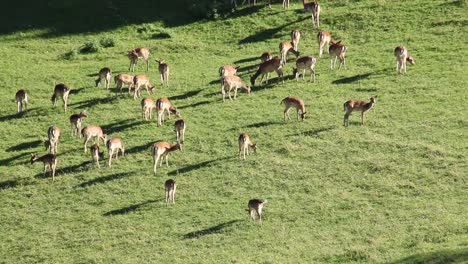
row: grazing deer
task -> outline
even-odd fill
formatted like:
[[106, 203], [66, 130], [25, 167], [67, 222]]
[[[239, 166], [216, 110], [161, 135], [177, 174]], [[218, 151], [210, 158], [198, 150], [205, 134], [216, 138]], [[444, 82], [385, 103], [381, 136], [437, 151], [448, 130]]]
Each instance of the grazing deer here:
[[133, 80], [134, 94], [134, 99], [135, 99], [141, 95], [140, 87], [144, 86], [148, 94], [149, 95], [153, 93], [155, 86], [154, 86], [150, 83], [149, 79], [146, 75], [142, 74], [138, 75], [135, 75]]
[[[296, 51], [298, 51], [298, 46], [301, 36], [300, 32], [298, 32], [300, 31], [295, 29], [291, 31], [291, 41], [293, 44], [293, 49]], [[289, 6], [289, 2], [288, 0], [288, 4]]]
[[224, 65], [219, 68], [219, 73], [221, 77], [229, 76], [233, 76], [237, 74], [237, 70], [241, 67], [237, 67], [232, 65]]
[[31, 164], [32, 164], [37, 161], [39, 161], [43, 162], [44, 166], [44, 176], [46, 175], [47, 169], [48, 167], [51, 174], [54, 182], [55, 176], [56, 168], [58, 160], [57, 159], [55, 154], [46, 154], [40, 157], [35, 154], [31, 154]]
[[311, 74], [310, 80], [315, 82], [315, 72], [316, 58], [315, 58], [311, 56], [305, 56], [296, 60], [296, 67], [293, 68], [293, 74], [295, 77], [296, 81], [297, 81], [300, 75], [300, 70], [302, 70], [303, 79], [304, 79], [306, 70], [310, 70]]
[[54, 125], [53, 125], [48, 128], [48, 139], [43, 141], [46, 149], [49, 153], [53, 154], [57, 154], [58, 149], [58, 145], [61, 134], [61, 129], [58, 127]]
[[150, 53], [149, 49], [141, 47], [142, 48], [136, 48], [128, 52], [128, 55], [127, 55], [130, 60], [129, 72], [131, 70], [133, 73], [135, 70], [135, 66], [136, 66], [139, 59], [144, 59], [142, 60], [146, 61], [147, 67], [147, 72], [149, 69], [149, 57]]
[[114, 77], [114, 81], [116, 84], [116, 88], [119, 89], [120, 89], [120, 93], [122, 93], [122, 88], [124, 84], [127, 85], [128, 85], [128, 91], [129, 95], [133, 86], [134, 75], [124, 74], [119, 74]]
[[166, 180], [164, 185], [165, 189], [165, 193], [166, 205], [169, 206], [169, 204], [172, 200], [172, 202], [175, 206], [176, 187], [177, 187], [176, 181], [172, 179], [167, 179], [169, 180]]
[[371, 97], [369, 103], [368, 101], [354, 100], [350, 100], [344, 103], [344, 109], [345, 113], [344, 118], [344, 125], [346, 128], [349, 124], [349, 117], [353, 111], [361, 111], [361, 125], [364, 125], [365, 113], [367, 112], [375, 105], [377, 96], [372, 96], [374, 97]]
[[92, 138], [94, 138], [94, 143], [97, 143], [98, 147], [100, 138], [105, 144], [107, 137], [106, 139], [106, 135], [103, 132], [102, 128], [98, 126], [86, 126], [88, 127], [84, 127], [81, 131], [81, 133], [85, 140], [84, 141], [84, 151], [86, 154], [87, 150], [87, 145], [88, 141]]
[[143, 117], [147, 122], [150, 118], [151, 119], [153, 109], [156, 109], [156, 105], [155, 101], [151, 98], [147, 97], [142, 100], [141, 103]]
[[221, 83], [222, 83], [221, 90], [223, 97], [223, 103], [225, 100], [226, 91], [228, 92], [228, 96], [230, 100], [232, 100], [231, 95], [231, 90], [235, 89], [234, 90], [234, 99], [236, 99], [238, 89], [240, 88], [247, 92], [249, 95], [251, 92], [251, 88], [244, 83], [240, 77], [236, 76], [227, 76], [222, 78]]
[[164, 112], [167, 112], [168, 116], [169, 120], [170, 118], [170, 114], [172, 113], [176, 115], [176, 117], [180, 118], [181, 117], [180, 113], [172, 104], [169, 100], [168, 98], [159, 98], [156, 102], [156, 107], [158, 114], [158, 126], [162, 126], [162, 124], [164, 121]]
[[109, 86], [111, 78], [112, 73], [111, 72], [110, 68], [105, 67], [100, 70], [98, 74], [98, 79], [95, 80], [96, 86], [96, 87], [100, 87], [101, 82], [104, 81], [105, 81], [105, 86], [108, 91], [109, 87]]
[[[329, 46], [331, 41], [331, 34], [328, 32], [322, 31], [317, 34], [317, 38], [319, 47], [319, 56], [321, 59], [323, 52], [323, 48], [326, 44], [327, 45]], [[327, 51], [329, 54], [328, 48]]]
[[259, 199], [250, 199], [248, 203], [248, 209], [246, 209], [249, 213], [251, 218], [255, 221], [255, 215], [257, 215], [259, 220], [260, 225], [262, 222], [262, 214], [263, 206], [269, 202], [265, 199], [264, 201]]
[[409, 56], [407, 48], [403, 46], [399, 46], [395, 48], [394, 53], [394, 54], [396, 58], [396, 68], [398, 73], [401, 73], [403, 70], [405, 74], [406, 72], [406, 64], [407, 60], [410, 64], [414, 65], [415, 63], [415, 61], [413, 57], [411, 56]]
[[51, 98], [52, 103], [53, 101], [53, 105], [55, 108], [57, 101], [57, 97], [61, 97], [64, 104], [64, 110], [66, 113], [67, 107], [67, 103], [69, 94], [71, 90], [71, 89], [64, 84], [57, 84], [54, 89], [54, 92]]
[[252, 142], [250, 139], [249, 135], [245, 133], [243, 133], [239, 136], [238, 140], [239, 150], [239, 159], [242, 159], [242, 154], [243, 156], [243, 160], [246, 160], [246, 152], [248, 156], [249, 154], [249, 148], [252, 148], [255, 153], [256, 153], [257, 148], [257, 144]]
[[182, 119], [180, 119], [175, 122], [175, 128], [177, 140], [177, 142], [181, 147], [182, 149], [182, 144], [183, 144], [185, 140], [185, 136], [186, 124], [184, 120]]
[[259, 68], [255, 74], [251, 77], [250, 81], [252, 86], [256, 85], [255, 84], [255, 80], [259, 77], [258, 76], [262, 75], [260, 82], [261, 85], [266, 74], [266, 82], [268, 85], [269, 73], [270, 73], [275, 71], [278, 75], [278, 83], [280, 80], [284, 82], [283, 77], [283, 75], [281, 59], [277, 56], [273, 58], [260, 64]]
[[19, 113], [23, 111], [23, 106], [26, 110], [27, 108], [28, 100], [28, 96], [27, 92], [23, 89], [19, 89], [15, 95], [15, 99], [17, 104], [18, 112]]
[[115, 158], [118, 159], [118, 154], [120, 150], [121, 153], [123, 157], [125, 152], [125, 151], [121, 138], [117, 137], [112, 137], [111, 139], [107, 140], [106, 144], [108, 151], [109, 158], [108, 162], [108, 166], [111, 167], [112, 159], [115, 153]]
[[336, 42], [332, 41], [330, 42], [332, 43], [329, 47], [329, 52], [331, 60], [331, 62], [330, 69], [334, 69], [336, 65], [336, 61], [338, 57], [340, 60], [339, 70], [341, 67], [343, 65], [346, 70], [345, 60], [345, 56], [347, 49], [346, 45], [341, 44], [341, 41]]
[[71, 134], [72, 136], [76, 136], [78, 135], [81, 139], [81, 127], [83, 119], [83, 117], [87, 117], [87, 113], [84, 111], [83, 111], [78, 114], [75, 114], [71, 115], [69, 119], [71, 128]]
[[265, 52], [263, 53], [262, 54], [260, 58], [262, 63], [263, 62], [267, 61], [273, 58], [270, 52]]
[[168, 86], [169, 78], [169, 71], [170, 69], [168, 64], [163, 60], [156, 60], [156, 61], [159, 65], [158, 69], [159, 69], [160, 76], [163, 87], [165, 82], [167, 87]]
[[99, 160], [100, 158], [103, 159], [103, 152], [100, 152], [100, 148], [98, 144], [94, 143], [91, 147], [91, 162], [96, 162], [96, 163], [99, 169], [100, 167]]
[[286, 122], [286, 116], [290, 121], [291, 119], [289, 113], [289, 112], [291, 108], [295, 108], [297, 111], [297, 118], [299, 121], [299, 115], [302, 121], [304, 121], [304, 120], [306, 112], [307, 113], [305, 109], [305, 105], [303, 101], [303, 100], [293, 96], [291, 96], [284, 98], [280, 103], [284, 103], [285, 107], [284, 114], [284, 119]]
[[165, 156], [166, 162], [167, 167], [168, 165], [168, 156], [170, 152], [181, 149], [179, 144], [176, 144], [172, 145], [166, 142], [157, 142], [152, 145], [151, 149], [153, 157], [154, 165], [154, 173], [156, 176], [158, 160], [161, 159], [160, 164], [161, 167]]
[[297, 58], [300, 54], [300, 52], [294, 49], [293, 44], [294, 43], [287, 41], [285, 41], [280, 43], [279, 48], [281, 56], [281, 61], [282, 65], [286, 64], [287, 60], [287, 57], [288, 53], [293, 53], [296, 57]]
[[317, 28], [319, 28], [319, 20], [321, 9], [320, 4], [316, 1], [310, 2], [306, 2], [306, 0], [303, 0], [303, 5], [305, 13], [306, 12], [311, 12], [312, 14], [312, 21], [313, 25], [317, 24]]

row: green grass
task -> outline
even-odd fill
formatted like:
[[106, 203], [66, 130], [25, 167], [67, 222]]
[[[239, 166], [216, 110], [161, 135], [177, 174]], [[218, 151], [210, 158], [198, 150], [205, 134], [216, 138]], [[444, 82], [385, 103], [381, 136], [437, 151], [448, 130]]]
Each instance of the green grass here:
[[[118, 17], [115, 23], [88, 30], [72, 19], [61, 28], [46, 20], [32, 19], [32, 26], [6, 30], [0, 37], [0, 81], [2, 85], [0, 119], [0, 203], [1, 234], [0, 243], [1, 263], [142, 263], [332, 263], [429, 263], [468, 262], [467, 149], [467, 94], [466, 5], [464, 1], [344, 1], [322, 1], [321, 27], [348, 46], [346, 70], [330, 70], [327, 55], [317, 61], [317, 83], [291, 80], [293, 59], [286, 65], [285, 72], [290, 78], [283, 83], [253, 87], [251, 97], [241, 91], [237, 100], [221, 103], [218, 67], [229, 62], [241, 66], [240, 75], [246, 82], [256, 69], [260, 54], [265, 51], [278, 52], [278, 43], [289, 38], [290, 31], [296, 27], [304, 35], [298, 47], [301, 53], [317, 56], [318, 49], [309, 15], [299, 12], [301, 6], [296, 0], [286, 12], [276, 3], [271, 11], [264, 8], [242, 9], [227, 18], [213, 21], [177, 21], [145, 17], [140, 20]], [[170, 154], [170, 166], [158, 169], [158, 176], [153, 175], [149, 144], [158, 140], [174, 142], [173, 119], [158, 128], [155, 120], [146, 123], [141, 117], [140, 100], [94, 87], [95, 74], [103, 67], [110, 67], [114, 74], [128, 72], [127, 50], [141, 46], [150, 47], [152, 62], [148, 75], [157, 86], [155, 98], [169, 96], [187, 122], [187, 140], [183, 151]], [[68, 116], [83, 110], [89, 111], [83, 125], [101, 125], [110, 135], [123, 137], [127, 152], [125, 157], [99, 169], [88, 163], [89, 155], [83, 153], [82, 140], [70, 136]], [[46, 153], [40, 141], [52, 123], [62, 128], [63, 134], [59, 146], [59, 165], [55, 183], [50, 177], [42, 178], [42, 164], [29, 164], [30, 153]], [[343, 102], [349, 99], [366, 99], [378, 94], [377, 105], [367, 114], [367, 125], [359, 126], [359, 114], [352, 115], [349, 128], [343, 128]], [[283, 122], [280, 100], [290, 94], [303, 98], [309, 114], [304, 122]], [[61, 107], [53, 108], [50, 99], [54, 84], [64, 82], [77, 92], [70, 95], [68, 112], [64, 113]], [[405, 75], [396, 75], [393, 48], [403, 43], [416, 60]], [[268, 198], [262, 227], [248, 220], [245, 209], [250, 198]], [[260, 149], [245, 161], [237, 160], [237, 136], [247, 132]], [[115, 47], [101, 48], [97, 53], [64, 55], [88, 43], [110, 37], [115, 40]], [[178, 181], [177, 206], [165, 207], [163, 184], [170, 177]], [[23, 115], [17, 115], [13, 94], [23, 86], [30, 94], [30, 109]], [[172, 66], [170, 87], [160, 87], [155, 59], [164, 59]], [[143, 73], [145, 68], [140, 61], [136, 72]]]

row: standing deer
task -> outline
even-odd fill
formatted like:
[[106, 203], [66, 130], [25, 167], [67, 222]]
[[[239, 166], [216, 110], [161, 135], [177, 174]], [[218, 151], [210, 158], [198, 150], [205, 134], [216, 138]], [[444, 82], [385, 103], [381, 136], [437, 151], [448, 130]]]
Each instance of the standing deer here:
[[299, 121], [299, 115], [302, 121], [304, 121], [304, 120], [306, 112], [307, 113], [305, 109], [305, 105], [303, 101], [303, 100], [293, 96], [291, 96], [284, 98], [280, 103], [284, 103], [285, 107], [284, 114], [284, 119], [286, 122], [286, 116], [290, 121], [291, 119], [289, 113], [289, 112], [291, 108], [295, 108], [297, 111], [297, 118]]
[[312, 14], [312, 21], [313, 25], [317, 24], [317, 28], [319, 28], [319, 20], [321, 9], [320, 4], [316, 1], [310, 2], [306, 2], [306, 0], [303, 0], [303, 5], [305, 13], [306, 12], [311, 12]]
[[161, 167], [165, 156], [166, 162], [167, 167], [168, 165], [168, 156], [170, 152], [181, 149], [179, 144], [176, 144], [172, 145], [166, 142], [157, 142], [152, 145], [151, 150], [153, 156], [154, 166], [154, 173], [156, 176], [158, 162], [160, 158], [161, 159], [160, 164]]
[[265, 200], [255, 199], [250, 199], [248, 203], [248, 209], [246, 209], [249, 213], [251, 218], [255, 221], [255, 215], [257, 215], [259, 220], [259, 223], [262, 224], [262, 211], [265, 204], [269, 201]]
[[164, 121], [164, 112], [167, 112], [168, 116], [169, 120], [170, 118], [170, 114], [172, 113], [176, 115], [176, 117], [180, 118], [181, 117], [180, 113], [172, 104], [169, 100], [168, 98], [159, 98], [156, 102], [156, 107], [158, 115], [158, 126], [162, 126], [162, 124]]
[[53, 154], [57, 154], [58, 149], [58, 145], [61, 134], [61, 129], [58, 127], [54, 125], [53, 125], [48, 128], [48, 139], [43, 141], [46, 149], [49, 153]]
[[349, 117], [353, 111], [361, 111], [361, 125], [364, 125], [365, 113], [367, 112], [375, 105], [377, 96], [372, 96], [374, 97], [371, 97], [369, 103], [368, 101], [354, 100], [350, 100], [344, 103], [344, 109], [345, 113], [344, 118], [344, 125], [346, 128], [349, 124]]
[[117, 137], [112, 137], [111, 139], [107, 140], [106, 144], [108, 151], [109, 158], [108, 162], [108, 166], [111, 167], [112, 159], [115, 153], [115, 158], [118, 159], [118, 154], [120, 150], [121, 153], [123, 157], [125, 152], [124, 146], [122, 142], [121, 138]]
[[102, 160], [103, 156], [103, 152], [100, 152], [100, 148], [98, 144], [94, 143], [91, 147], [91, 162], [94, 163], [95, 161], [99, 169], [100, 167], [99, 161], [100, 157]]
[[257, 148], [257, 144], [252, 142], [250, 139], [249, 135], [245, 133], [241, 133], [238, 139], [239, 151], [239, 159], [242, 159], [242, 154], [243, 156], [243, 160], [246, 160], [246, 152], [248, 156], [249, 154], [249, 148], [253, 148], [251, 149], [256, 153]]
[[414, 65], [415, 63], [415, 61], [413, 57], [411, 56], [409, 56], [407, 48], [403, 46], [399, 46], [395, 48], [394, 53], [394, 54], [396, 58], [396, 68], [398, 73], [401, 73], [403, 70], [405, 74], [406, 72], [406, 64], [407, 60], [410, 64]]
[[67, 103], [69, 94], [71, 90], [71, 89], [64, 84], [57, 84], [54, 89], [54, 92], [51, 98], [52, 103], [53, 101], [53, 105], [55, 108], [57, 101], [57, 97], [61, 97], [64, 105], [64, 110], [66, 113], [67, 107]]
[[228, 96], [230, 100], [232, 100], [231, 95], [231, 90], [235, 89], [234, 90], [234, 99], [236, 99], [238, 89], [240, 88], [247, 92], [249, 95], [251, 92], [251, 88], [244, 83], [240, 77], [236, 76], [227, 76], [222, 78], [221, 82], [222, 82], [221, 90], [223, 97], [223, 103], [225, 100], [226, 91], [228, 92]]
[[182, 149], [182, 144], [183, 144], [185, 140], [185, 136], [186, 124], [184, 120], [182, 119], [180, 119], [175, 122], [175, 127], [177, 142], [181, 147]]
[[100, 87], [102, 81], [106, 82], [105, 83], [105, 86], [108, 91], [109, 87], [109, 86], [111, 78], [112, 73], [111, 72], [110, 68], [105, 67], [100, 70], [98, 74], [98, 79], [95, 80], [96, 86], [96, 87]]
[[346, 70], [345, 60], [345, 56], [347, 49], [346, 45], [341, 44], [341, 41], [336, 42], [332, 41], [330, 42], [332, 43], [329, 47], [329, 52], [331, 60], [331, 62], [330, 69], [334, 69], [336, 65], [336, 61], [338, 57], [340, 60], [339, 70], [343, 66]]
[[159, 65], [158, 67], [160, 75], [162, 85], [164, 86], [164, 82], [168, 87], [169, 77], [169, 71], [170, 69], [168, 64], [163, 60], [156, 60], [156, 61]]
[[164, 185], [165, 189], [165, 193], [166, 205], [169, 206], [169, 204], [172, 200], [172, 202], [175, 206], [176, 187], [177, 187], [176, 181], [172, 179], [167, 179], [169, 180], [166, 180]]
[[[317, 38], [319, 47], [319, 56], [321, 59], [323, 52], [323, 48], [326, 44], [327, 45], [329, 46], [331, 41], [331, 34], [328, 32], [322, 31], [317, 34]], [[327, 48], [327, 52], [329, 53], [329, 51]]]
[[48, 167], [51, 174], [54, 182], [55, 178], [55, 175], [57, 163], [58, 161], [55, 154], [46, 154], [40, 157], [35, 154], [31, 154], [31, 164], [32, 164], [37, 161], [39, 161], [43, 162], [44, 166], [44, 172], [43, 176], [45, 177], [47, 170]]
[[267, 61], [273, 58], [270, 52], [265, 52], [263, 53], [262, 54], [260, 58], [262, 63], [263, 62]]
[[135, 70], [135, 66], [136, 66], [139, 59], [142, 59], [147, 62], [146, 63], [147, 67], [147, 72], [149, 69], [149, 59], [150, 53], [149, 49], [141, 47], [142, 48], [136, 48], [130, 51], [129, 51], [127, 55], [130, 60], [129, 72], [131, 70], [133, 73]]
[[88, 126], [83, 128], [81, 131], [81, 133], [85, 140], [84, 141], [84, 151], [86, 154], [87, 150], [87, 145], [88, 141], [92, 138], [94, 138], [94, 143], [97, 143], [98, 147], [100, 138], [105, 144], [107, 137], [106, 139], [106, 135], [103, 132], [102, 128], [98, 126], [95, 126], [91, 125], [93, 126]]
[[81, 139], [81, 127], [83, 119], [83, 117], [87, 117], [87, 113], [84, 111], [83, 111], [78, 114], [75, 114], [71, 115], [69, 119], [71, 128], [71, 135], [74, 136], [79, 136]]
[[19, 89], [15, 95], [15, 99], [17, 104], [18, 112], [19, 113], [23, 111], [23, 107], [27, 110], [28, 99], [28, 95], [26, 91], [24, 89]]
[[142, 99], [141, 103], [143, 118], [147, 121], [151, 119], [153, 109], [156, 109], [156, 104], [154, 100], [151, 98], [149, 97]]
[[124, 84], [127, 85], [128, 85], [128, 91], [129, 95], [133, 86], [134, 75], [124, 74], [119, 74], [114, 77], [114, 81], [116, 84], [116, 88], [119, 89], [120, 89], [120, 93], [122, 93], [122, 88]]
[[282, 65], [286, 64], [287, 60], [287, 57], [288, 53], [293, 53], [296, 57], [297, 58], [300, 54], [300, 52], [294, 49], [293, 43], [288, 41], [285, 41], [280, 43], [279, 48], [281, 56], [281, 63]]
[[266, 83], [268, 83], [269, 76], [269, 72], [270, 73], [275, 71], [278, 75], [278, 83], [280, 80], [284, 82], [283, 77], [282, 65], [281, 60], [279, 57], [275, 57], [271, 59], [260, 64], [259, 68], [255, 74], [251, 77], [250, 81], [252, 86], [256, 85], [255, 84], [255, 80], [259, 77], [258, 76], [262, 75], [260, 82], [261, 85], [266, 74]]
[[232, 65], [224, 65], [219, 68], [219, 73], [221, 77], [229, 76], [233, 76], [237, 74], [237, 70], [241, 67], [237, 67]]
[[134, 76], [133, 82], [134, 92], [134, 99], [137, 100], [135, 99], [141, 95], [140, 87], [144, 86], [148, 94], [149, 95], [153, 93], [155, 86], [154, 86], [150, 83], [149, 79], [146, 75], [142, 74]]
[[296, 60], [296, 67], [293, 68], [293, 74], [295, 77], [296, 81], [297, 81], [300, 75], [300, 70], [302, 70], [303, 79], [304, 79], [306, 70], [310, 70], [311, 74], [310, 80], [315, 82], [315, 70], [316, 60], [314, 57], [310, 56], [305, 56]]
[[[296, 51], [298, 51], [298, 46], [301, 36], [300, 32], [298, 32], [300, 31], [295, 29], [291, 31], [291, 41], [293, 44], [293, 49]], [[289, 6], [289, 3], [288, 4]]]

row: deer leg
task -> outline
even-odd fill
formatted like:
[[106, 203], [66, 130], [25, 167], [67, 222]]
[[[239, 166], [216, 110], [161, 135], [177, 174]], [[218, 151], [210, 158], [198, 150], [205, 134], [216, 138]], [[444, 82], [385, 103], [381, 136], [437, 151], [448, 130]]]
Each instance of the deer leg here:
[[365, 112], [363, 111], [362, 110], [361, 117], [361, 125], [364, 125]]
[[113, 150], [111, 149], [110, 149], [108, 154], [109, 154], [108, 166], [111, 167], [112, 158], [113, 154]]
[[170, 196], [170, 192], [167, 188], [165, 194], [166, 206], [170, 205], [169, 204]]
[[344, 118], [344, 126], [347, 127], [349, 123], [349, 114], [347, 113], [345, 113]]
[[85, 139], [84, 146], [84, 151], [86, 154], [87, 150], [87, 144], [90, 138], [89, 136]]
[[256, 212], [258, 216], [259, 220], [259, 223], [262, 224], [262, 219], [261, 214], [257, 208]]
[[[153, 157], [154, 165], [154, 169], [153, 167], [154, 173], [156, 176], [157, 169], [158, 159], [159, 161], [160, 155], [155, 154]], [[157, 152], [157, 148], [155, 151]]]
[[168, 154], [165, 155], [166, 164], [167, 168], [169, 166], [168, 163]]
[[162, 72], [160, 75], [161, 83], [164, 87], [164, 80]]

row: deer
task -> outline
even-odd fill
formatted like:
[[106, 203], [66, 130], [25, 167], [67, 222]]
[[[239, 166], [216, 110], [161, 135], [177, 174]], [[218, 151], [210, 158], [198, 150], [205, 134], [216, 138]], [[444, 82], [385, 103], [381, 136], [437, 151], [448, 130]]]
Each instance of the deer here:
[[86, 154], [87, 150], [87, 145], [88, 141], [92, 138], [94, 138], [94, 143], [97, 143], [98, 147], [99, 145], [99, 140], [102, 140], [105, 144], [107, 137], [103, 132], [102, 128], [98, 126], [91, 125], [91, 126], [84, 127], [81, 131], [81, 133], [84, 138], [84, 151]]
[[23, 112], [23, 108], [25, 108], [27, 110], [28, 99], [28, 95], [26, 91], [23, 89], [21, 89], [17, 91], [15, 95], [15, 98], [17, 105], [18, 110], [16, 111], [19, 113]]
[[160, 75], [162, 86], [163, 84], [163, 87], [165, 82], [167, 87], [168, 86], [169, 78], [169, 74], [170, 70], [169, 66], [165, 61], [161, 59], [162, 60], [155, 60], [159, 65], [158, 67]]
[[241, 67], [230, 65], [224, 65], [220, 67], [219, 70], [220, 77], [231, 76], [237, 75], [237, 70]]
[[177, 142], [181, 147], [182, 149], [182, 144], [183, 144], [185, 140], [185, 136], [186, 124], [184, 120], [182, 119], [180, 119], [176, 121], [174, 125], [175, 127]]
[[251, 218], [255, 221], [255, 215], [257, 215], [259, 220], [259, 224], [262, 224], [262, 212], [264, 205], [268, 203], [269, 202], [265, 199], [266, 200], [254, 199], [250, 199], [248, 203], [248, 209], [246, 209], [249, 213]]
[[269, 73], [275, 71], [278, 75], [278, 83], [280, 80], [284, 83], [283, 77], [283, 73], [281, 59], [277, 56], [273, 58], [260, 64], [259, 68], [256, 73], [252, 76], [250, 80], [252, 86], [255, 86], [255, 81], [258, 77], [258, 76], [262, 75], [262, 77], [260, 81], [260, 85], [262, 83], [265, 76], [266, 74], [266, 83], [268, 84]]
[[76, 136], [80, 136], [78, 137], [81, 138], [81, 127], [83, 119], [83, 118], [88, 116], [86, 112], [84, 111], [83, 111], [78, 114], [75, 114], [71, 115], [69, 119], [71, 128], [71, 135], [72, 137]]
[[222, 82], [221, 90], [223, 97], [223, 102], [225, 102], [225, 99], [226, 91], [228, 92], [228, 96], [231, 101], [232, 99], [231, 94], [231, 90], [235, 89], [234, 90], [234, 100], [235, 100], [237, 96], [237, 92], [239, 88], [245, 90], [250, 96], [251, 92], [251, 88], [244, 83], [240, 77], [236, 76], [225, 76], [227, 77], [223, 77], [221, 82]]
[[311, 74], [310, 80], [314, 82], [315, 82], [315, 72], [316, 58], [315, 58], [311, 56], [305, 56], [296, 60], [296, 67], [293, 68], [293, 74], [295, 77], [296, 81], [297, 81], [300, 75], [300, 70], [302, 70], [302, 75], [304, 80], [305, 72], [306, 70], [310, 70]]
[[60, 83], [62, 84], [57, 84], [54, 89], [54, 92], [51, 98], [52, 103], [53, 101], [53, 106], [55, 107], [57, 103], [57, 97], [61, 97], [64, 105], [64, 110], [66, 113], [67, 107], [67, 105], [68, 97], [70, 93], [71, 89], [64, 84]]
[[94, 143], [90, 148], [91, 148], [91, 161], [92, 163], [96, 162], [96, 166], [97, 165], [99, 169], [100, 167], [99, 161], [100, 157], [102, 160], [103, 156], [103, 152], [100, 152], [100, 148], [98, 144]]
[[166, 160], [166, 164], [168, 167], [168, 157], [169, 153], [178, 150], [182, 149], [181, 148], [179, 144], [175, 144], [171, 145], [170, 143], [166, 142], [157, 142], [152, 145], [151, 150], [153, 156], [154, 166], [153, 171], [154, 169], [154, 173], [156, 176], [157, 170], [157, 166], [159, 159], [161, 159], [160, 164], [161, 167], [163, 161], [165, 157]]
[[284, 119], [286, 123], [286, 116], [290, 121], [291, 119], [289, 113], [289, 112], [291, 108], [295, 108], [297, 111], [297, 118], [299, 122], [299, 116], [301, 119], [301, 121], [304, 121], [305, 116], [307, 112], [306, 113], [305, 105], [303, 101], [303, 100], [293, 96], [291, 96], [284, 98], [280, 103], [284, 103], [285, 107], [284, 114]]
[[98, 74], [98, 79], [95, 80], [96, 87], [100, 87], [102, 81], [106, 82], [105, 83], [105, 86], [108, 91], [112, 73], [110, 68], [105, 67], [100, 70]]
[[61, 134], [61, 129], [58, 127], [54, 125], [53, 125], [48, 128], [48, 139], [44, 140], [44, 145], [46, 149], [49, 153], [53, 154], [57, 154], [58, 149], [58, 145]]
[[35, 154], [31, 154], [31, 164], [32, 164], [37, 161], [39, 161], [43, 162], [44, 166], [44, 172], [43, 176], [45, 177], [47, 171], [47, 167], [48, 168], [51, 174], [53, 181], [55, 180], [55, 175], [57, 163], [58, 162], [57, 158], [55, 154], [50, 154], [50, 153], [39, 157]]
[[141, 103], [143, 118], [147, 121], [151, 119], [153, 109], [156, 109], [156, 104], [154, 100], [151, 98], [149, 97], [142, 99]]
[[133, 86], [134, 75], [124, 74], [119, 74], [114, 77], [114, 81], [117, 89], [120, 89], [120, 93], [122, 93], [122, 88], [124, 84], [127, 85], [128, 85], [128, 91], [129, 95]]
[[[329, 46], [332, 39], [331, 40], [331, 35], [330, 33], [325, 31], [322, 31], [317, 34], [317, 39], [319, 47], [319, 56], [321, 59], [323, 52], [323, 48], [326, 44], [327, 45]], [[329, 51], [327, 48], [327, 52], [329, 53]]]
[[136, 66], [139, 59], [144, 59], [142, 60], [146, 61], [147, 69], [146, 69], [148, 72], [149, 68], [149, 59], [150, 53], [149, 49], [142, 47], [138, 48], [136, 48], [130, 51], [129, 51], [127, 55], [130, 60], [130, 65], [128, 70], [134, 72], [135, 70], [135, 66]]
[[306, 12], [311, 12], [312, 14], [312, 22], [314, 27], [316, 23], [317, 24], [317, 28], [319, 28], [319, 20], [321, 9], [320, 4], [316, 1], [310, 2], [306, 2], [306, 0], [303, 0], [303, 5], [305, 13]]
[[[252, 142], [250, 139], [249, 135], [245, 133], [240, 134], [240, 135], [238, 139], [239, 151], [239, 159], [247, 160], [246, 159], [246, 152], [248, 156], [249, 154], [249, 148], [251, 148], [256, 154], [257, 148], [257, 144]], [[243, 155], [243, 159], [242, 157]]]
[[300, 52], [294, 49], [294, 47], [293, 43], [288, 41], [284, 41], [279, 44], [279, 48], [281, 56], [281, 61], [282, 65], [286, 64], [287, 60], [287, 57], [288, 53], [293, 53], [296, 57], [297, 58], [300, 54]]
[[262, 63], [263, 62], [267, 61], [273, 58], [272, 57], [272, 56], [270, 52], [266, 52], [262, 53], [260, 57]]
[[[293, 45], [293, 49], [296, 51], [298, 51], [298, 46], [301, 36], [301, 34], [299, 30], [296, 29], [291, 31], [291, 41]], [[288, 1], [288, 7], [289, 5], [289, 0]]]
[[344, 125], [346, 128], [349, 124], [349, 117], [352, 113], [354, 111], [361, 111], [361, 125], [364, 125], [365, 114], [376, 104], [377, 96], [372, 96], [371, 98], [370, 96], [370, 101], [354, 100], [349, 100], [345, 102], [343, 106], [344, 108], [345, 113], [344, 118]]
[[412, 65], [415, 65], [415, 61], [413, 57], [411, 56], [409, 56], [407, 48], [403, 46], [399, 46], [395, 48], [394, 53], [394, 54], [396, 58], [396, 68], [398, 73], [402, 73], [403, 70], [404, 72], [405, 74], [406, 72], [406, 62], [408, 62]]
[[146, 75], [142, 74], [138, 75], [135, 75], [133, 80], [134, 94], [134, 100], [141, 95], [140, 87], [144, 86], [148, 94], [149, 95], [153, 93], [154, 91], [155, 86], [154, 86], [150, 83], [149, 79]]
[[169, 120], [170, 118], [170, 114], [172, 113], [176, 115], [176, 117], [180, 118], [181, 117], [180, 113], [172, 104], [169, 100], [168, 98], [159, 98], [156, 102], [156, 107], [158, 115], [158, 126], [162, 126], [162, 124], [164, 121], [164, 112], [167, 112], [168, 116]]
[[173, 179], [169, 179], [167, 180], [166, 180], [164, 185], [165, 189], [165, 192], [166, 206], [169, 206], [170, 202], [173, 201], [171, 202], [175, 205], [176, 188], [177, 186], [176, 181]]
[[121, 138], [117, 137], [112, 137], [106, 141], [106, 145], [108, 150], [109, 159], [108, 162], [108, 166], [111, 167], [112, 159], [115, 153], [115, 158], [118, 159], [118, 155], [120, 150], [122, 156], [124, 156], [125, 151], [124, 146], [122, 142]]
[[331, 60], [331, 62], [330, 69], [334, 69], [336, 65], [336, 61], [338, 57], [340, 60], [339, 70], [340, 70], [342, 66], [346, 69], [345, 60], [345, 56], [347, 49], [347, 47], [341, 43], [341, 41], [336, 42], [332, 41], [330, 42], [332, 43], [329, 47], [329, 52]]

